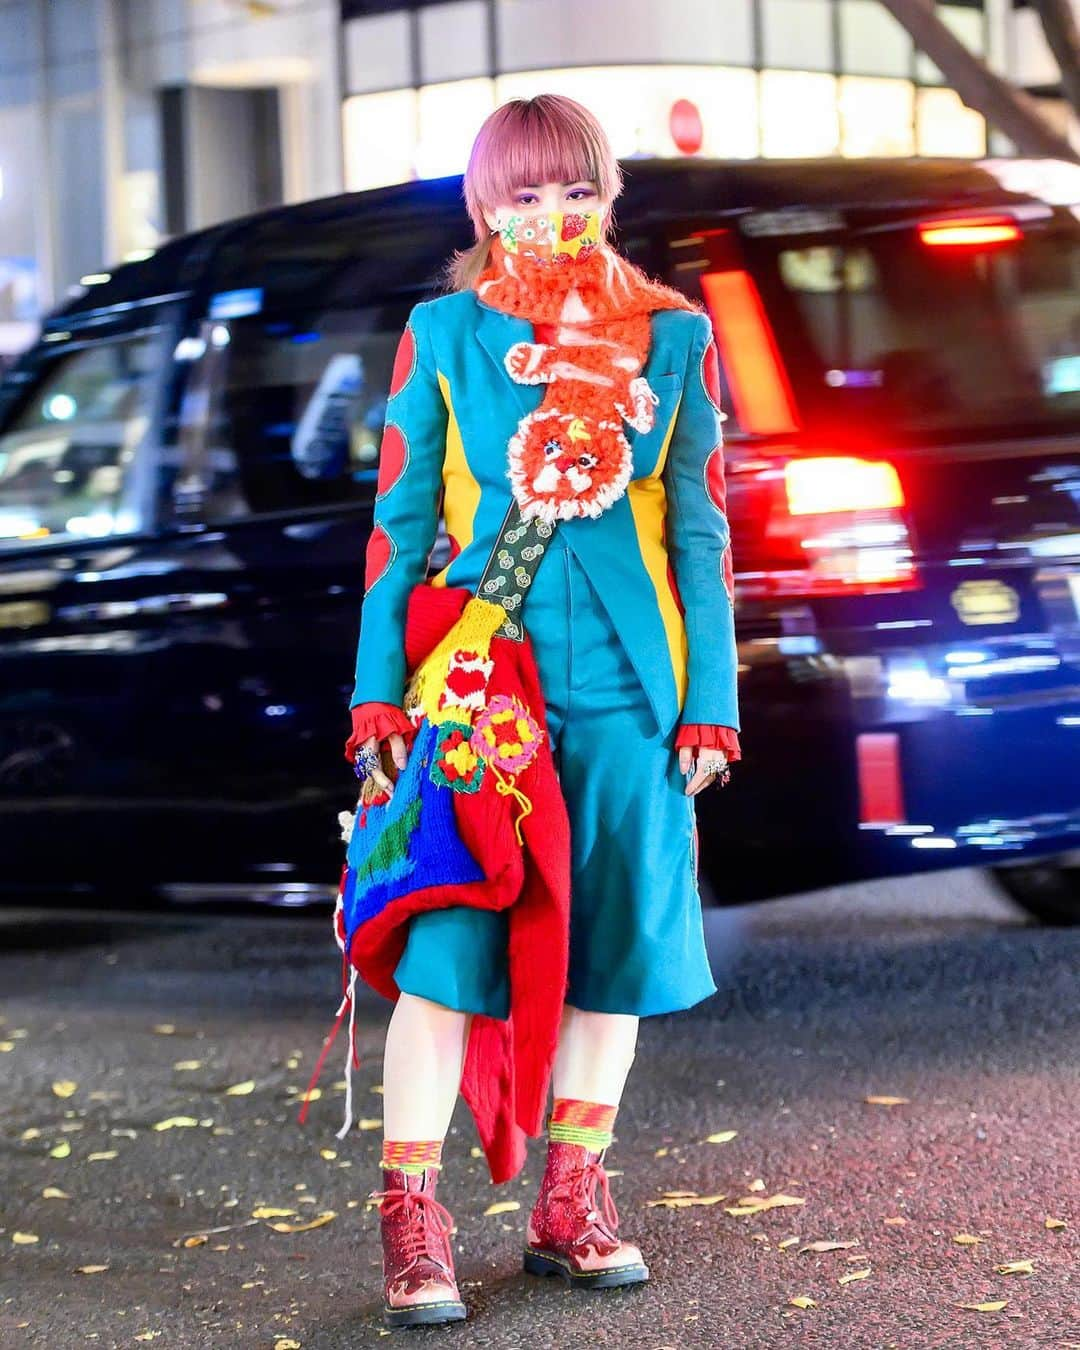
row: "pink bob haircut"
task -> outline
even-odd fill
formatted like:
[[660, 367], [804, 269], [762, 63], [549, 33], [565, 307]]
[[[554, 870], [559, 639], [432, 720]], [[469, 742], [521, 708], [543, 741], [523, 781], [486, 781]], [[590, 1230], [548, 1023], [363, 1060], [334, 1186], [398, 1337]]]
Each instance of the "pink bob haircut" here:
[[[447, 290], [467, 290], [489, 260], [490, 234], [482, 212], [508, 200], [513, 192], [528, 183], [593, 181], [601, 203], [612, 203], [623, 188], [622, 173], [603, 127], [590, 111], [571, 98], [556, 94], [541, 94], [529, 99], [513, 99], [501, 105], [486, 118], [475, 138], [464, 177], [463, 193], [477, 242], [470, 248], [454, 252], [444, 272]], [[604, 236], [609, 242], [614, 219], [609, 209], [604, 224]]]

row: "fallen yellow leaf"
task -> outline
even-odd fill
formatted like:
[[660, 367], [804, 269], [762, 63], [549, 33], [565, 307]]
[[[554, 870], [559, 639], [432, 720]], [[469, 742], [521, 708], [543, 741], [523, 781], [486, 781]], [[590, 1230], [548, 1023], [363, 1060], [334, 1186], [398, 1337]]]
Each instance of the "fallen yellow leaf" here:
[[87, 1274], [93, 1274], [105, 1272], [110, 1268], [106, 1265], [88, 1265], [76, 1268], [76, 1273]]
[[337, 1154], [336, 1150], [325, 1148], [320, 1150], [320, 1156], [325, 1160], [333, 1160], [337, 1158]]
[[209, 1240], [207, 1234], [200, 1234], [190, 1236], [184, 1240], [183, 1245], [186, 1248], [192, 1248], [206, 1244]]
[[728, 1142], [736, 1137], [738, 1132], [735, 1130], [728, 1130], [715, 1133], [707, 1137], [705, 1142], [710, 1143], [720, 1144]]
[[979, 1244], [985, 1240], [978, 1236], [966, 1233], [959, 1233], [954, 1235], [953, 1239], [954, 1243], [964, 1246], [970, 1246]]
[[864, 1098], [865, 1103], [887, 1106], [893, 1106], [908, 1103], [910, 1099], [900, 1096], [876, 1095], [872, 1095]]
[[264, 1219], [284, 1217], [290, 1217], [296, 1215], [297, 1211], [291, 1208], [278, 1208], [267, 1206], [262, 1206], [252, 1210], [252, 1217], [259, 1219]]
[[470, 1149], [470, 1157], [475, 1158], [482, 1158], [484, 1155], [481, 1147], [473, 1145]]
[[658, 1207], [681, 1208], [696, 1206], [706, 1206], [714, 1204], [726, 1198], [722, 1193], [708, 1196], [694, 1195], [674, 1195], [666, 1196], [660, 1199], [646, 1201], [647, 1207]]
[[64, 1099], [69, 1098], [76, 1092], [78, 1085], [76, 1082], [69, 1080], [59, 1080], [52, 1083], [52, 1091], [58, 1097]]
[[39, 1237], [35, 1234], [20, 1232], [12, 1232], [12, 1242], [16, 1245], [31, 1245], [39, 1242]]
[[194, 1118], [186, 1116], [176, 1116], [158, 1122], [153, 1125], [153, 1129], [157, 1131], [162, 1131], [176, 1127], [194, 1127], [199, 1124], [198, 1120]]
[[59, 1159], [69, 1157], [71, 1150], [70, 1145], [66, 1140], [58, 1143], [49, 1151], [49, 1157]]
[[177, 1071], [191, 1071], [200, 1069], [203, 1065], [203, 1062], [199, 1060], [184, 1060], [174, 1063], [173, 1068]]
[[775, 1208], [802, 1205], [806, 1203], [804, 1198], [780, 1194], [760, 1200], [751, 1197], [745, 1197], [739, 1200], [735, 1207], [725, 1207], [725, 1212], [735, 1216], [750, 1215]]
[[1003, 1275], [1016, 1274], [1034, 1274], [1032, 1259], [1023, 1259], [995, 1265], [995, 1269], [998, 1273]]
[[750, 1183], [748, 1190], [752, 1192], [760, 1192], [766, 1189], [764, 1179], [758, 1178]]
[[1001, 1300], [979, 1303], [961, 1303], [954, 1305], [959, 1308], [983, 1312], [994, 1312], [1002, 1310], [1007, 1304], [1009, 1300]]
[[23, 1141], [33, 1140], [40, 1137], [41, 1133], [40, 1128], [32, 1127], [23, 1131], [20, 1137]]
[[869, 1268], [860, 1270], [849, 1272], [839, 1277], [837, 1281], [839, 1285], [845, 1285], [851, 1282], [864, 1279], [870, 1276], [872, 1272]]
[[788, 1299], [789, 1304], [803, 1309], [816, 1308], [817, 1304], [813, 1299], [806, 1296], [794, 1296]]
[[60, 1189], [55, 1187], [50, 1186], [45, 1188], [42, 1193], [42, 1197], [46, 1199], [67, 1199], [71, 1198], [69, 1194], [64, 1192]]
[[87, 1161], [90, 1162], [115, 1159], [118, 1155], [117, 1150], [105, 1150], [107, 1151], [94, 1152], [87, 1155]]
[[149, 1330], [138, 1334], [133, 1338], [137, 1341], [148, 1342], [162, 1334], [160, 1331]]
[[274, 1341], [274, 1350], [301, 1350], [301, 1342], [294, 1339], [283, 1339], [279, 1338]]
[[14, 1050], [14, 1042], [9, 1040], [0, 1041], [0, 1052], [5, 1053], [10, 1052]]
[[176, 1025], [164, 1023], [154, 1025], [153, 1030], [156, 1034], [163, 1035], [173, 1035], [176, 1031]]
[[790, 1246], [797, 1244], [800, 1240], [798, 1236], [791, 1236], [778, 1243], [778, 1250], [784, 1250]]
[[357, 1128], [363, 1131], [379, 1129], [383, 1123], [382, 1118], [361, 1118], [357, 1123]]
[[498, 1201], [488, 1206], [483, 1213], [486, 1216], [490, 1216], [517, 1211], [522, 1207], [519, 1201]]
[[666, 1147], [661, 1147], [654, 1152], [654, 1157], [658, 1158], [668, 1156], [670, 1150]]
[[1066, 1221], [1049, 1216], [1046, 1216], [1044, 1227], [1049, 1230], [1058, 1230], [1067, 1227]]
[[898, 1216], [892, 1216], [890, 1217], [886, 1217], [883, 1221], [885, 1225], [894, 1226], [904, 1226], [907, 1221], [904, 1217]]
[[329, 1223], [337, 1217], [336, 1212], [329, 1211], [320, 1214], [314, 1219], [306, 1223], [296, 1224], [274, 1223], [268, 1225], [275, 1231], [281, 1233], [297, 1233], [311, 1230]]
[[800, 1248], [800, 1253], [809, 1251], [816, 1252], [827, 1252], [835, 1250], [846, 1250], [859, 1245], [858, 1240], [840, 1241], [821, 1240], [806, 1244]]
[[243, 1096], [251, 1094], [255, 1089], [255, 1080], [247, 1080], [230, 1086], [226, 1090], [225, 1095], [234, 1096]]

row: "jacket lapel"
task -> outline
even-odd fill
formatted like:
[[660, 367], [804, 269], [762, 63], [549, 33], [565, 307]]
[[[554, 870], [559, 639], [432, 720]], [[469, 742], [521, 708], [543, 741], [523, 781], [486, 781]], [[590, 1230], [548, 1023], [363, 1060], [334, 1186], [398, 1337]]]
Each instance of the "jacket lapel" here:
[[504, 364], [506, 353], [518, 341], [534, 342], [535, 338], [533, 323], [527, 319], [495, 309], [478, 301], [480, 319], [477, 328], [478, 339], [496, 367], [497, 379], [509, 388], [522, 414], [534, 411], [542, 400], [546, 385], [523, 385], [512, 379]]

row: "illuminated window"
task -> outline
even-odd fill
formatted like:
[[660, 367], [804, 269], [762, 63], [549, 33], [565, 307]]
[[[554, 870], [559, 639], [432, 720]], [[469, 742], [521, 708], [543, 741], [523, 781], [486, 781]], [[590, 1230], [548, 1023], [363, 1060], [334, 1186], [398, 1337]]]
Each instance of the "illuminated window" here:
[[[937, 16], [969, 50], [980, 56], [985, 53], [985, 20], [982, 8], [974, 8], [963, 5], [949, 4], [937, 4], [936, 9]], [[944, 80], [936, 65], [924, 53], [916, 53], [916, 79], [923, 84], [943, 84]], [[1017, 10], [1012, 16], [1014, 23], [1022, 13], [1034, 14], [1033, 10]]]
[[483, 0], [456, 0], [456, 2], [425, 6], [418, 11], [421, 68], [425, 81], [442, 82], [480, 76], [489, 66], [487, 19], [487, 7]]
[[380, 93], [352, 96], [343, 102], [344, 173], [345, 189], [351, 191], [407, 181], [414, 177], [413, 168], [416, 149], [417, 103], [416, 90], [400, 89]]
[[982, 156], [986, 149], [986, 126], [983, 117], [965, 106], [955, 91], [944, 88], [933, 88], [916, 91], [916, 133], [917, 153], [926, 156]]
[[822, 0], [762, 0], [764, 57], [766, 64], [801, 71], [833, 71], [834, 65], [831, 7]]
[[415, 169], [419, 177], [435, 177], [464, 172], [472, 143], [482, 123], [495, 106], [493, 80], [482, 78], [425, 86], [419, 90], [419, 140], [415, 153]]
[[909, 77], [911, 70], [912, 43], [906, 32], [879, 0], [840, 0], [839, 12], [842, 70], [858, 74]]
[[838, 151], [840, 136], [836, 78], [830, 75], [800, 71], [769, 71], [762, 72], [760, 89], [762, 154], [774, 157], [807, 157], [835, 155]]
[[618, 157], [641, 155], [677, 156], [682, 153], [671, 137], [670, 115], [673, 104], [683, 98], [694, 104], [701, 118], [702, 142], [698, 153], [704, 156], [747, 158], [757, 155], [757, 91], [754, 71], [713, 66], [583, 67], [579, 68], [515, 73], [496, 78], [496, 105], [515, 97], [529, 97], [544, 91], [560, 93], [581, 101], [600, 118]]
[[845, 76], [839, 80], [839, 92], [842, 153], [846, 156], [907, 156], [914, 153], [914, 87], [907, 81]]
[[[542, 67], [559, 69], [567, 62], [616, 64], [698, 62], [750, 63], [753, 59], [752, 6], [747, 0], [665, 0], [662, 6], [654, 0], [618, 0], [617, 4], [584, 4], [579, 0], [496, 0], [494, 19], [498, 33], [499, 67], [509, 73]], [[813, 0], [824, 8], [826, 0]]]

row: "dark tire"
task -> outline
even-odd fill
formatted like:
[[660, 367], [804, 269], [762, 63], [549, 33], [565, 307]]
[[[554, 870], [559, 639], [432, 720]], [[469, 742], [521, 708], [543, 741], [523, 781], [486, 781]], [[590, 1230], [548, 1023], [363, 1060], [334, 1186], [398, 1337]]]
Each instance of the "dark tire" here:
[[1044, 924], [1061, 927], [1080, 925], [1080, 848], [1042, 858], [990, 868], [990, 873], [1001, 890], [1020, 907]]

